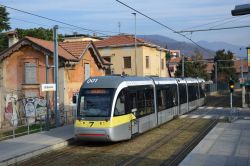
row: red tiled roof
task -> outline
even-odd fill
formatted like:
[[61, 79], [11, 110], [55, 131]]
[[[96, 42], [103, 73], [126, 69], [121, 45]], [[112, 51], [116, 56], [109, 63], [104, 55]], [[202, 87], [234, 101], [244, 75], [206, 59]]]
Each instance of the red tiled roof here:
[[61, 42], [60, 41], [59, 46], [71, 53], [74, 57], [79, 58], [80, 58], [80, 57], [85, 51], [91, 42], [89, 41], [79, 41], [75, 42]]
[[[79, 61], [82, 55], [83, 55], [89, 48], [91, 53], [93, 53], [94, 57], [97, 61], [102, 67], [108, 66], [112, 64], [104, 60], [100, 55], [97, 49], [92, 41], [80, 41], [76, 42], [59, 42], [58, 47], [58, 56], [66, 60], [73, 61]], [[25, 37], [9, 48], [0, 53], [0, 60], [1, 60], [10, 55], [11, 55], [12, 52], [17, 50], [24, 45], [31, 45], [37, 46], [42, 48], [41, 52], [42, 51], [46, 51], [44, 52], [51, 54], [54, 52], [54, 44], [52, 41], [48, 41], [32, 37]]]
[[[24, 37], [27, 39], [33, 42], [34, 43], [35, 43], [52, 52], [54, 52], [54, 46], [52, 41], [48, 41], [32, 37]], [[75, 61], [78, 59], [75, 57], [67, 51], [61, 47], [59, 45], [58, 50], [58, 55], [63, 58], [67, 60], [71, 60]]]
[[[97, 47], [116, 46], [119, 45], [129, 45], [134, 44], [135, 40], [134, 36], [128, 35], [120, 35], [118, 36], [113, 36], [103, 40], [94, 42]], [[145, 43], [152, 44], [148, 42], [147, 42], [142, 39], [138, 38], [136, 38], [136, 40], [138, 44], [141, 43]]]

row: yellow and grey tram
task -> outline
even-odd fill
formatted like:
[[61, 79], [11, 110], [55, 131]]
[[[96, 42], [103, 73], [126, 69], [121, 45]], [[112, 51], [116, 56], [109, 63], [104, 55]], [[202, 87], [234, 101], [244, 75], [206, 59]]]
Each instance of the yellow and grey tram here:
[[112, 76], [101, 76], [87, 79], [81, 87], [79, 93], [77, 100], [77, 118], [74, 125], [75, 138], [78, 139], [92, 141], [118, 141], [130, 139], [135, 135], [139, 134], [166, 122], [170, 120], [174, 117], [188, 112], [204, 104], [204, 96], [205, 98], [203, 87], [204, 79], [194, 78], [171, 78], [149, 77]]

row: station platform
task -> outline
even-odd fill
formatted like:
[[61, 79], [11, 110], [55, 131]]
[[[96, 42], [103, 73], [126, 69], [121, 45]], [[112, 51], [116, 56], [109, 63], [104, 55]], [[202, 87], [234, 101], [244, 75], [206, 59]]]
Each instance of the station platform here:
[[8, 165], [17, 163], [17, 162], [21, 161], [48, 151], [62, 147], [63, 147], [69, 144], [69, 140], [74, 137], [74, 132], [73, 125], [66, 125], [68, 126], [64, 126], [49, 130], [50, 131], [45, 131], [33, 134], [23, 136], [11, 139], [5, 140], [0, 142], [0, 166]]
[[209, 166], [213, 165], [220, 166], [250, 166], [250, 120], [237, 120], [232, 123], [218, 123], [207, 135], [186, 157], [179, 165], [182, 166]]

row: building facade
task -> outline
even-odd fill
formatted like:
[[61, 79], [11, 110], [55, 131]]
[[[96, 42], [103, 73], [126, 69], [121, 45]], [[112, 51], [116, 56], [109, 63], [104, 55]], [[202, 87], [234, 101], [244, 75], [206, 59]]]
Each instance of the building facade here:
[[118, 36], [114, 36], [104, 39], [100, 41], [96, 41], [95, 43], [102, 57], [107, 61], [112, 62], [111, 70], [113, 74], [124, 74], [142, 76], [152, 76], [169, 77], [168, 72], [166, 66], [166, 52], [167, 50], [156, 45], [147, 42], [141, 39], [136, 38], [136, 50], [135, 47], [135, 37], [128, 35], [120, 35]]
[[[47, 109], [46, 106], [46, 93], [41, 91], [41, 84], [50, 83], [54, 83], [54, 68], [52, 67], [47, 69], [48, 73], [48, 79], [46, 83], [46, 55], [48, 58], [49, 66], [53, 66], [53, 42], [30, 37], [25, 37], [0, 54], [0, 128], [5, 125], [11, 124], [16, 126], [20, 119], [24, 117], [34, 117], [44, 115]], [[61, 111], [70, 111], [72, 103], [72, 96], [77, 93], [84, 80], [91, 76], [101, 76], [105, 75], [105, 70], [109, 67], [109, 63], [105, 63], [92, 41], [87, 41], [83, 42], [59, 43], [58, 51], [59, 59], [59, 73], [58, 77], [59, 83], [59, 106]], [[49, 104], [51, 109], [53, 110], [53, 99], [54, 93], [49, 91]]]

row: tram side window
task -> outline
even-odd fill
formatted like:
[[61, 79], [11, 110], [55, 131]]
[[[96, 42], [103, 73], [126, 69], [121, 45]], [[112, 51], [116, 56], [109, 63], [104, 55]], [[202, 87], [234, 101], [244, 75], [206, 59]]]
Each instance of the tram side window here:
[[179, 88], [180, 100], [180, 104], [183, 104], [187, 102], [187, 98], [186, 85], [184, 84], [179, 84]]
[[152, 89], [147, 89], [146, 91], [145, 89], [145, 94], [146, 104], [145, 105], [146, 113], [149, 114], [153, 112], [154, 112], [154, 94]]
[[200, 84], [199, 83], [200, 93], [200, 98], [204, 98], [205, 96], [204, 89], [204, 85]]
[[167, 108], [169, 108], [173, 107], [177, 105], [177, 99], [178, 101], [177, 96], [177, 89], [176, 85], [168, 85], [167, 88], [167, 96], [166, 94], [167, 98]]
[[169, 84], [166, 88], [166, 94], [167, 92], [166, 97], [167, 95], [166, 99], [167, 101], [166, 100], [167, 106], [167, 108], [169, 108], [173, 107], [173, 92]]
[[136, 101], [136, 92], [128, 92], [126, 98], [126, 112], [129, 113], [130, 113], [132, 109], [136, 109], [137, 108]]
[[199, 99], [199, 95], [198, 84], [195, 84], [195, 100]]
[[159, 111], [165, 110], [165, 109], [173, 107], [177, 105], [177, 86], [175, 85], [167, 85], [159, 87], [158, 92], [157, 90], [158, 107]]
[[142, 89], [137, 91], [137, 100], [138, 108], [137, 113], [136, 115], [140, 117], [146, 115], [147, 115], [154, 112], [153, 105], [153, 90], [151, 89]]
[[166, 102], [166, 94], [167, 94], [165, 89], [160, 89], [157, 91], [157, 95], [158, 107], [159, 111], [165, 110], [167, 108], [166, 105], [167, 105]]
[[178, 103], [177, 104], [178, 100], [177, 87], [177, 85], [171, 85], [172, 95], [173, 95], [172, 99], [173, 103], [173, 106], [176, 106]]
[[196, 99], [194, 99], [195, 97], [195, 89], [193, 84], [189, 84], [188, 87], [188, 95], [189, 101], [192, 101]]
[[125, 110], [125, 92], [123, 89], [119, 94], [117, 98], [115, 106], [115, 110], [114, 115], [117, 116], [124, 115], [126, 113]]

